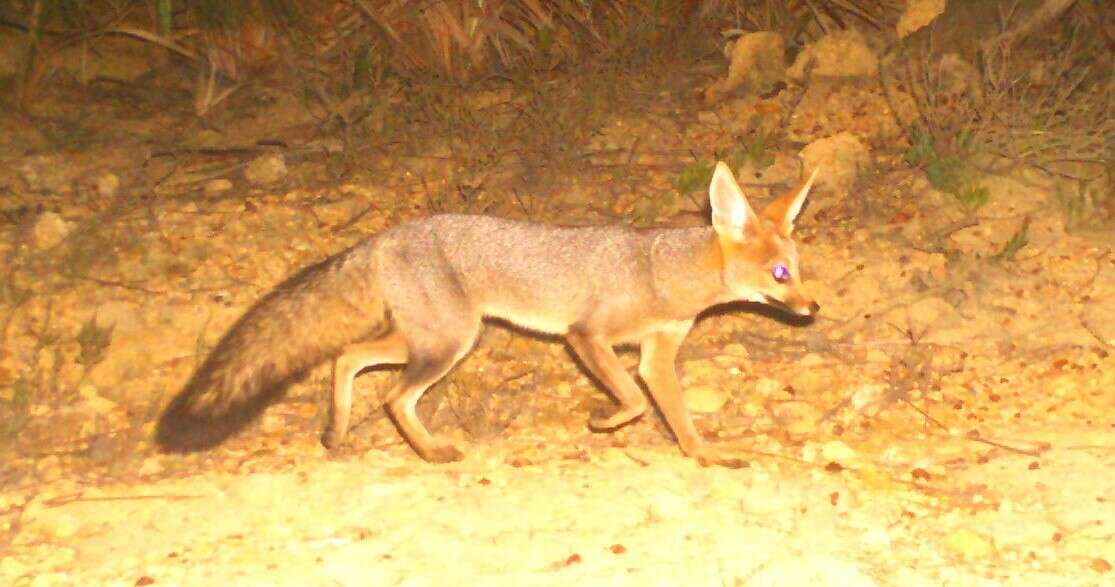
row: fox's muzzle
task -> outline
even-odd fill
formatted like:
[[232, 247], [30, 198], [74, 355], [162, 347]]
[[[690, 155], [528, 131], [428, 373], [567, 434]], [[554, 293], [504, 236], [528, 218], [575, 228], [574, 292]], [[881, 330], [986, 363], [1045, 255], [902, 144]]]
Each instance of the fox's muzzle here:
[[769, 296], [763, 295], [764, 299], [767, 304], [793, 314], [801, 316], [809, 317], [813, 316], [819, 312], [820, 308], [819, 304], [813, 300], [809, 300], [804, 304], [791, 304]]

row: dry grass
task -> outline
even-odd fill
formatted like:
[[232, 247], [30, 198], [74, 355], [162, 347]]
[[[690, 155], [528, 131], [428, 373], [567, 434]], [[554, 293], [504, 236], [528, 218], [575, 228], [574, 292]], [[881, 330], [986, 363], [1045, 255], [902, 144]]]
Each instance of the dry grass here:
[[[1058, 22], [1011, 47], [988, 43], [976, 60], [968, 60], [935, 48], [932, 33], [898, 49], [890, 69], [896, 70], [892, 80], [884, 76], [884, 86], [893, 98], [893, 88], [903, 89], [915, 99], [916, 118], [904, 121], [911, 129], [911, 144], [928, 143], [940, 160], [956, 160], [985, 172], [1001, 173], [1022, 165], [1077, 182], [1081, 188], [1065, 197], [1072, 214], [1088, 215], [1101, 220], [1110, 219], [1115, 209], [1115, 186], [1111, 177], [1115, 160], [1115, 55], [1104, 44], [1104, 37], [1095, 30], [1097, 23], [1079, 20], [1071, 12]], [[1014, 19], [1009, 11], [1004, 13], [1000, 27], [1006, 33]]]

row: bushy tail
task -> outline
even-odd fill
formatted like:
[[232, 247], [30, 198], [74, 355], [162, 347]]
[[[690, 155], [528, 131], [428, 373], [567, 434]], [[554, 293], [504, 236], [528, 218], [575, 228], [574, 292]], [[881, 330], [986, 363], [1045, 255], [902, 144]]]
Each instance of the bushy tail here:
[[323, 361], [337, 355], [345, 345], [386, 332], [391, 326], [380, 292], [379, 280], [372, 267], [370, 246], [365, 243], [298, 272], [271, 291], [244, 314], [221, 340], [180, 392], [170, 403], [157, 425], [156, 441], [167, 452], [184, 452], [208, 449], [220, 443], [246, 426], [269, 405], [279, 399], [292, 382]]

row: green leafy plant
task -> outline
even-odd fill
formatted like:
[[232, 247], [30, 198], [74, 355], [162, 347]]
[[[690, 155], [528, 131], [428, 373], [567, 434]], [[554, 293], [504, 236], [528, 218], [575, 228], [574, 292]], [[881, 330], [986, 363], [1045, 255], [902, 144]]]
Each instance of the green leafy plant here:
[[98, 324], [95, 315], [83, 324], [76, 338], [80, 349], [78, 361], [88, 369], [92, 367], [103, 360], [110, 344], [115, 324], [103, 327]]
[[[904, 156], [905, 162], [925, 170], [927, 179], [934, 188], [940, 191], [953, 194], [965, 209], [973, 211], [986, 204], [989, 198], [989, 191], [975, 181], [972, 170], [961, 156], [942, 156], [931, 134], [915, 127], [911, 132], [912, 141]], [[956, 139], [956, 148], [969, 155], [973, 149], [972, 136], [963, 134]]]
[[673, 184], [675, 189], [682, 194], [690, 194], [706, 188], [711, 181], [713, 174], [713, 166], [699, 162], [693, 162], [684, 169], [674, 180]]
[[748, 163], [759, 169], [765, 169], [771, 166], [774, 162], [774, 155], [771, 143], [771, 137], [764, 133], [755, 134], [750, 142], [745, 145], [742, 149], [731, 154], [728, 158], [728, 162], [734, 169]]
[[1028, 236], [1028, 231], [1030, 223], [1030, 219], [1026, 218], [1022, 225], [993, 257], [999, 260], [1012, 260], [1019, 251], [1029, 243]]
[[1066, 230], [1071, 230], [1090, 225], [1099, 225], [1110, 219], [1115, 212], [1115, 187], [1107, 188], [1100, 182], [1096, 182], [1085, 180], [1078, 180], [1074, 191], [1057, 190], [1057, 199], [1064, 213]]
[[985, 205], [989, 199], [989, 190], [985, 187], [975, 184], [969, 184], [953, 193], [963, 207], [969, 211], [973, 211]]

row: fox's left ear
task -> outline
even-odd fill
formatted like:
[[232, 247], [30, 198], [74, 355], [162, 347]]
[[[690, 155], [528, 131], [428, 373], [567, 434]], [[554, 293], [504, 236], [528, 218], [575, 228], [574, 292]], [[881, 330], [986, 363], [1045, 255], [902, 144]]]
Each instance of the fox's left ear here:
[[747, 231], [751, 230], [758, 219], [740, 188], [727, 164], [720, 160], [714, 171], [709, 190], [710, 203], [712, 210], [712, 223], [716, 232], [720, 235], [738, 242], [744, 241]]
[[808, 194], [818, 173], [819, 168], [815, 168], [809, 178], [799, 189], [790, 191], [767, 206], [764, 211], [764, 216], [771, 221], [784, 237], [789, 238], [794, 228], [794, 222], [801, 211]]

